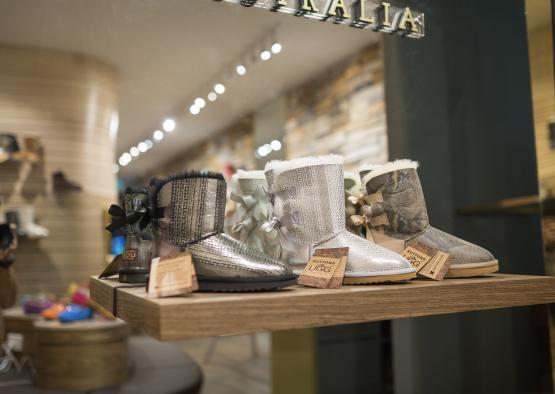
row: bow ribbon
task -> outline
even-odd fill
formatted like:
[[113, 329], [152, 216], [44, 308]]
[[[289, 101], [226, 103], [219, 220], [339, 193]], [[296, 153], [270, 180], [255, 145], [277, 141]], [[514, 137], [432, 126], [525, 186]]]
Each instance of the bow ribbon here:
[[112, 223], [105, 228], [110, 232], [113, 233], [129, 224], [139, 237], [145, 240], [151, 240], [152, 236], [146, 229], [151, 220], [150, 210], [145, 200], [139, 197], [134, 197], [132, 200], [131, 209], [128, 213], [120, 206], [113, 204], [110, 207], [108, 212], [112, 218]]
[[280, 249], [277, 228], [268, 226], [271, 207], [267, 198], [267, 191], [262, 187], [258, 187], [252, 194], [239, 195], [234, 192], [232, 192], [229, 198], [237, 203], [237, 208], [231, 221], [232, 225], [228, 230], [233, 237], [247, 244], [251, 247], [257, 250], [262, 251], [273, 257], [279, 257]]
[[369, 227], [377, 227], [389, 225], [389, 221], [382, 204], [383, 202], [383, 197], [381, 192], [377, 192], [372, 194], [365, 194], [359, 197], [353, 196], [352, 195], [348, 197], [349, 202], [356, 206], [356, 205], [360, 206], [360, 214], [350, 216], [350, 221], [354, 227], [358, 227], [365, 225], [368, 232]]

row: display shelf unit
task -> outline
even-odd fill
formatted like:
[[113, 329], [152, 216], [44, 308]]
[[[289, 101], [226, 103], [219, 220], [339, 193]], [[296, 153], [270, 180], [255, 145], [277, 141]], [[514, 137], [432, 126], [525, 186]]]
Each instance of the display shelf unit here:
[[95, 301], [118, 317], [159, 340], [174, 340], [265, 331], [272, 331], [386, 320], [539, 304], [555, 303], [555, 277], [496, 274], [479, 278], [451, 279], [439, 282], [424, 280], [414, 280], [406, 283], [360, 286], [344, 286], [339, 289], [317, 289], [298, 286], [273, 292], [249, 293], [195, 293], [184, 296], [159, 299], [149, 298], [143, 287], [125, 287], [116, 280], [102, 280], [91, 276], [91, 296]]

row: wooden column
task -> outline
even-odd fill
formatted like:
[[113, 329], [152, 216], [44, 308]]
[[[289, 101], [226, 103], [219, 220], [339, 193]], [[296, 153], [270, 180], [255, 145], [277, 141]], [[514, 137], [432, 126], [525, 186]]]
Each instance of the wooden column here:
[[[14, 133], [19, 137], [35, 137], [40, 140], [43, 150], [42, 159], [37, 163], [7, 162], [0, 164], [0, 203], [5, 207], [32, 205], [36, 212], [37, 222], [50, 230], [49, 237], [36, 240], [21, 238], [16, 257], [15, 268], [21, 294], [42, 291], [64, 294], [70, 281], [86, 281], [89, 275], [98, 273], [103, 266], [107, 252], [103, 228], [103, 212], [115, 198], [115, 176], [113, 172], [115, 131], [117, 124], [117, 74], [113, 68], [97, 60], [82, 55], [48, 50], [0, 46], [0, 132]], [[52, 185], [52, 173], [62, 170], [68, 179], [82, 186], [82, 192], [54, 192]]]

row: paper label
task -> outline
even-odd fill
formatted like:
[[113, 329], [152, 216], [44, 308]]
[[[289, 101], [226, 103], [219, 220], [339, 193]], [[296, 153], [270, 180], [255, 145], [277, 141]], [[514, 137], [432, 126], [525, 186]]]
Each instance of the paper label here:
[[434, 254], [428, 254], [426, 250], [417, 243], [408, 246], [402, 251], [401, 255], [407, 259], [415, 269], [418, 273], [431, 259]]
[[431, 279], [438, 280], [443, 280], [446, 273], [451, 265], [453, 260], [453, 256], [448, 253], [441, 251], [437, 251], [436, 253], [424, 267], [420, 270], [418, 274]]
[[302, 273], [298, 279], [298, 283], [308, 286], [320, 288], [337, 288], [341, 286], [345, 270], [348, 252], [348, 248], [332, 248], [330, 249], [320, 249], [316, 250]]
[[167, 297], [189, 293], [198, 288], [196, 281], [196, 276], [192, 262], [192, 257], [190, 253], [186, 252], [178, 255], [162, 259], [156, 258], [152, 260], [150, 274], [148, 292], [149, 296], [157, 298], [162, 297]]

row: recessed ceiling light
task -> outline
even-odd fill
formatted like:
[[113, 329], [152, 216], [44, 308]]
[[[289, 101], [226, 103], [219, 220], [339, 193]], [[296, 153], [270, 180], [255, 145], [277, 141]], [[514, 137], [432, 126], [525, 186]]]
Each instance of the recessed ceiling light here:
[[214, 90], [217, 94], [221, 94], [225, 93], [225, 86], [223, 84], [219, 83], [218, 83], [214, 86]]
[[218, 96], [215, 92], [210, 92], [207, 96], [208, 100], [212, 102], [216, 101], [216, 100]]
[[279, 43], [274, 43], [271, 48], [271, 52], [274, 54], [276, 54], [280, 53], [282, 49], [282, 45]]
[[271, 52], [267, 50], [265, 50], [260, 53], [260, 58], [262, 61], [266, 61], [270, 59], [271, 57]]
[[118, 173], [120, 168], [118, 164], [114, 164], [113, 167], [113, 171], [116, 175]]
[[167, 132], [173, 132], [176, 126], [176, 122], [173, 119], [169, 118], [167, 119], [165, 119], [162, 125], [163, 129]]
[[143, 153], [147, 151], [148, 149], [148, 148], [145, 142], [140, 142], [137, 147], [140, 152]]
[[152, 148], [154, 144], [153, 143], [150, 139], [145, 140], [144, 142], [147, 146], [148, 149], [151, 149]]
[[138, 148], [136, 147], [132, 147], [129, 152], [132, 155], [130, 156], [136, 157], [140, 155], [140, 152]]
[[189, 109], [189, 110], [192, 115], [196, 115], [200, 113], [200, 108], [195, 104], [193, 104]]
[[156, 130], [153, 134], [153, 138], [158, 141], [161, 141], [164, 137], [164, 133], [162, 131], [158, 130]]
[[237, 74], [242, 76], [245, 75], [247, 70], [245, 66], [241, 64], [236, 67], [236, 70]]
[[130, 154], [126, 152], [127, 153], [122, 154], [119, 159], [119, 163], [121, 166], [125, 166], [129, 164], [132, 160], [132, 158]]
[[282, 147], [282, 146], [281, 142], [277, 140], [273, 140], [270, 144], [271, 148], [275, 151], [279, 151]]
[[195, 99], [194, 104], [201, 109], [205, 107], [206, 105], [206, 103], [204, 99], [199, 97]]

